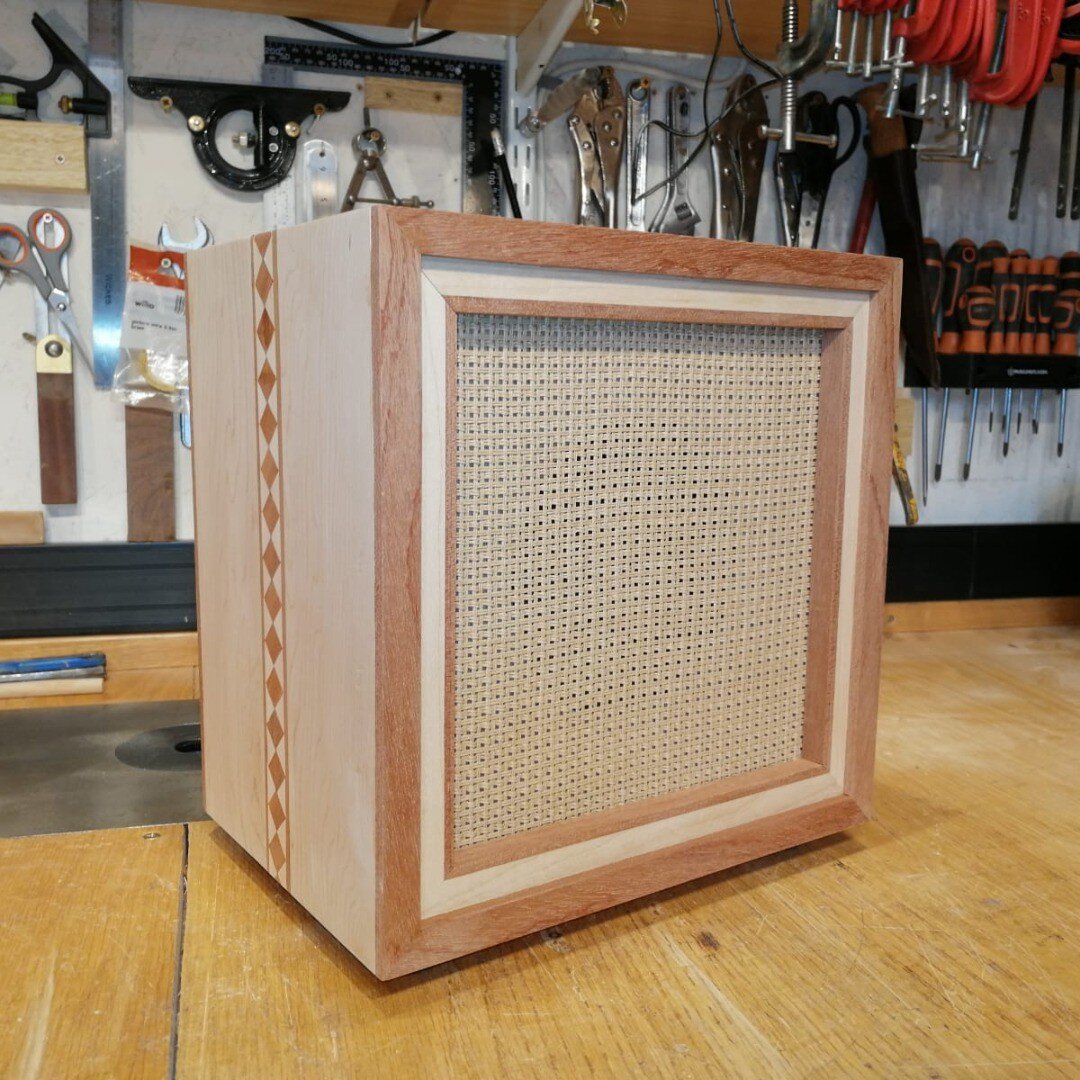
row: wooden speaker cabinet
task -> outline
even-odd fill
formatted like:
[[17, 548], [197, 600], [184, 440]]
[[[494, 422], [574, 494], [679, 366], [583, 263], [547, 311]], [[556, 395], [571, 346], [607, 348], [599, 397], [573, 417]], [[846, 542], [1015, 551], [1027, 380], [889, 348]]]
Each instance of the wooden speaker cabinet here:
[[379, 207], [211, 248], [191, 256], [189, 278], [205, 797], [208, 814], [380, 979], [399, 975], [852, 826], [869, 814], [881, 636], [900, 264], [880, 258]]

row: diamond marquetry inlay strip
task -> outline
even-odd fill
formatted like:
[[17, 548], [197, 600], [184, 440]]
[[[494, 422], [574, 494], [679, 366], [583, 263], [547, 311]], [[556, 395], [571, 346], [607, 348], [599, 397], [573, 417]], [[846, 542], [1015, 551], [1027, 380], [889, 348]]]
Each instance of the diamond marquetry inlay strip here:
[[264, 233], [252, 238], [252, 268], [255, 299], [253, 329], [257, 399], [256, 425], [258, 441], [263, 627], [264, 715], [265, 719], [267, 867], [275, 878], [289, 887], [289, 820], [286, 668], [283, 551], [283, 514], [281, 488], [282, 458], [280, 432], [281, 399], [277, 323], [276, 251], [274, 234]]

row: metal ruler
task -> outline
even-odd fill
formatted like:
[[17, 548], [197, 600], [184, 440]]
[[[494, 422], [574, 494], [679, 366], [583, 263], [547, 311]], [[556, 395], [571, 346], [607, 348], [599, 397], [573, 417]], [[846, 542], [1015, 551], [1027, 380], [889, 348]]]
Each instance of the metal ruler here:
[[111, 93], [110, 135], [87, 139], [91, 217], [92, 285], [93, 316], [92, 345], [95, 385], [110, 388], [119, 353], [119, 341], [125, 291], [127, 254], [125, 213], [124, 128], [124, 53], [123, 0], [88, 0], [89, 66]]
[[494, 128], [504, 132], [506, 71], [504, 62], [441, 54], [377, 49], [343, 43], [328, 43], [267, 36], [264, 47], [264, 63], [306, 71], [333, 72], [350, 75], [375, 75], [455, 83], [463, 87], [463, 209], [467, 212], [499, 215], [501, 211], [501, 180], [495, 164], [489, 131]]

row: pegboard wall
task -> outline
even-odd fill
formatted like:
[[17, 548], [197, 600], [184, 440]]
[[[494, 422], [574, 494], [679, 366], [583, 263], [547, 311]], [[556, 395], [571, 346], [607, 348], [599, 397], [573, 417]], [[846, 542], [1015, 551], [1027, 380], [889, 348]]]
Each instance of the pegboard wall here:
[[[956, 165], [924, 163], [919, 169], [925, 228], [945, 245], [963, 234], [981, 242], [994, 237], [1039, 256], [1080, 246], [1080, 228], [1052, 216], [1061, 92], [1051, 87], [1039, 111], [1022, 211], [1017, 223], [1005, 220], [1014, 149], [1019, 136], [1020, 114], [997, 110], [990, 139], [992, 162], [978, 175]], [[1003, 459], [998, 438], [979, 431], [970, 482], [959, 480], [965, 424], [964, 394], [954, 394], [942, 481], [932, 487], [925, 523], [1080, 521], [1080, 492], [1076, 462], [1080, 456], [1080, 407], [1070, 410], [1064, 460], [1055, 457], [1052, 395], [1044, 404], [1042, 433], [1033, 439], [1028, 425]], [[263, 227], [263, 197], [230, 192], [212, 182], [197, 165], [182, 122], [127, 94], [127, 216], [130, 241], [152, 242], [164, 220], [180, 238], [189, 234], [193, 214], [204, 218], [219, 242], [245, 236]], [[281, 18], [145, 3], [127, 3], [127, 73], [243, 82], [260, 80], [264, 35], [324, 38]], [[46, 536], [53, 542], [115, 541], [126, 537], [123, 407], [92, 387], [88, 373], [77, 366], [76, 381], [80, 503], [48, 511]], [[21, 335], [34, 329], [31, 285], [18, 279], [0, 288], [0, 509], [38, 509], [38, 471], [33, 351]], [[460, 208], [460, 123], [456, 118], [394, 112], [375, 116], [388, 137], [387, 169], [398, 191], [432, 199], [442, 209]], [[702, 80], [707, 58], [575, 45], [561, 50], [548, 70], [565, 73], [600, 60], [615, 64], [622, 83], [647, 73], [654, 83], [653, 116], [662, 115], [665, 92], [675, 78]], [[21, 75], [43, 72], [48, 58], [29, 22], [35, 9], [66, 30], [80, 49], [86, 33], [86, 0], [61, 0], [46, 8], [26, 0], [5, 0], [2, 63]], [[575, 202], [573, 149], [563, 123], [555, 122], [538, 142], [542, 167], [536, 194], [549, 220], [571, 221]], [[320, 134], [335, 144], [345, 183], [355, 158], [349, 141], [363, 123], [356, 77], [297, 74], [294, 84], [354, 90], [349, 107], [320, 121]], [[74, 231], [70, 277], [76, 313], [84, 329], [90, 326], [89, 204], [86, 197], [45, 197], [69, 215]], [[864, 156], [859, 152], [834, 178], [822, 234], [822, 247], [845, 249], [864, 174]], [[177, 525], [180, 539], [193, 536], [189, 452], [176, 443]], [[509, 44], [501, 38], [459, 34], [433, 46], [432, 50], [502, 59]], [[778, 233], [769, 156], [759, 210], [757, 239], [775, 243]], [[0, 192], [0, 220], [22, 224], [43, 197]], [[706, 221], [712, 201], [704, 154], [690, 177], [691, 197]], [[725, 83], [744, 69], [740, 60], [719, 63], [710, 109], [716, 112]], [[853, 92], [861, 84], [832, 74], [807, 82], [832, 94]], [[650, 177], [662, 176], [663, 139], [655, 132], [650, 147]], [[691, 127], [701, 124], [701, 92], [694, 90]], [[933, 394], [931, 436], [936, 439], [940, 400]], [[909, 463], [914, 477], [920, 472], [917, 444]], [[881, 250], [876, 223], [867, 250]], [[392, 38], [397, 32], [373, 28], [372, 37]], [[901, 509], [894, 496], [892, 521], [903, 522]], [[778, 97], [768, 97], [774, 116]]]

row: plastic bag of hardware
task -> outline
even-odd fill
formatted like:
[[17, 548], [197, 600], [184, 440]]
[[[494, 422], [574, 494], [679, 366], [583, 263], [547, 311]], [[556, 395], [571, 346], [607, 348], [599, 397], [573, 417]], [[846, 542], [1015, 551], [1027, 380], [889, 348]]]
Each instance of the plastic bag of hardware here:
[[188, 364], [185, 313], [185, 254], [156, 248], [131, 246], [123, 315], [120, 333], [120, 356], [113, 378], [113, 393], [128, 405], [150, 407], [179, 413], [186, 411], [188, 398]]

